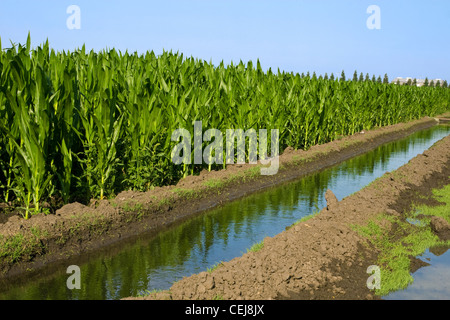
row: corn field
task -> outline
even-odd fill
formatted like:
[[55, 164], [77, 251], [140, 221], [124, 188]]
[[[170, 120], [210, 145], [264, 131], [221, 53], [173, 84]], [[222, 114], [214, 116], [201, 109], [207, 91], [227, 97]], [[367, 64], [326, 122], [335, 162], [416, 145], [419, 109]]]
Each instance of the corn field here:
[[[13, 45], [6, 49], [0, 48], [0, 202], [21, 204], [26, 216], [43, 211], [41, 204], [53, 197], [59, 197], [65, 203], [113, 196], [123, 190], [148, 190], [154, 186], [160, 186], [174, 183], [187, 174], [196, 174], [206, 167], [201, 165], [174, 165], [171, 160], [171, 151], [175, 143], [171, 139], [171, 134], [175, 129], [184, 128], [193, 133], [193, 121], [202, 121], [204, 129], [279, 129], [280, 149], [290, 146], [296, 149], [304, 149], [364, 130], [439, 114], [450, 109], [450, 90], [446, 88], [401, 86], [370, 81], [341, 81], [270, 70], [263, 72], [259, 61], [217, 66], [198, 59], [186, 58], [180, 53], [164, 52], [158, 56], [151, 52], [141, 54], [115, 51], [87, 52], [84, 47], [73, 52], [55, 52], [47, 42], [32, 50], [29, 37], [26, 45]], [[214, 164], [212, 169], [223, 168]]]

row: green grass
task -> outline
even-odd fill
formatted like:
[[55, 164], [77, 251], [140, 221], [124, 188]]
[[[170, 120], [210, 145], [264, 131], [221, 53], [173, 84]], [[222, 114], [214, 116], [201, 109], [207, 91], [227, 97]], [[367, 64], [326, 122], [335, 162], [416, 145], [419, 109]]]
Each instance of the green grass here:
[[26, 237], [22, 234], [17, 234], [10, 237], [6, 237], [0, 234], [0, 259], [6, 262], [11, 263], [15, 263], [32, 257], [33, 256], [40, 254], [46, 250], [46, 246], [41, 242], [41, 238], [46, 236], [48, 234], [42, 231], [37, 227], [32, 227], [30, 236]]
[[138, 297], [144, 297], [154, 294], [159, 293], [165, 291], [161, 289], [154, 289], [152, 290], [146, 290], [142, 291], [135, 296]]
[[137, 201], [133, 200], [129, 200], [125, 202], [125, 203], [122, 207], [123, 210], [127, 212], [140, 212], [143, 208], [143, 204]]
[[305, 222], [311, 219], [320, 213], [320, 211], [319, 210], [315, 210], [313, 213], [304, 217], [303, 217], [297, 221], [296, 222], [295, 221], [293, 225], [295, 225], [299, 223]]
[[223, 185], [223, 181], [219, 179], [210, 179], [204, 182], [205, 187], [206, 186], [212, 188], [221, 187]]
[[182, 188], [177, 187], [172, 190], [173, 193], [177, 194], [180, 198], [191, 199], [192, 199], [198, 196], [199, 192], [194, 189]]
[[311, 214], [308, 215], [301, 218], [295, 222], [290, 226], [287, 228], [290, 228], [300, 223], [305, 222], [311, 219], [320, 213], [320, 209], [316, 206], [316, 210]]
[[261, 240], [263, 241], [253, 244], [248, 250], [247, 248], [247, 253], [250, 252], [257, 252], [263, 248], [264, 246], [264, 240]]
[[415, 209], [418, 214], [422, 214], [428, 216], [437, 216], [445, 218], [450, 223], [450, 185], [449, 185], [441, 189], [433, 190], [433, 194], [434, 198], [438, 201], [446, 204], [447, 205], [434, 207], [420, 206], [416, 206]]
[[207, 268], [207, 272], [210, 273], [211, 273], [222, 265], [223, 262], [221, 261], [217, 263], [211, 267]]
[[244, 176], [244, 182], [246, 178], [249, 179], [253, 179], [259, 176], [260, 176], [261, 168], [261, 166], [259, 165], [253, 165], [253, 166], [246, 170]]
[[[450, 246], [450, 241], [443, 242], [432, 232], [428, 218], [422, 218], [418, 224], [412, 224], [403, 219], [385, 214], [381, 214], [371, 220], [364, 226], [353, 226], [353, 228], [366, 238], [372, 246], [380, 252], [376, 264], [380, 267], [381, 273], [381, 288], [375, 290], [375, 294], [382, 296], [394, 291], [405, 288], [413, 282], [414, 280], [410, 273], [410, 257], [416, 257], [424, 253], [426, 249], [435, 246]], [[438, 190], [433, 190], [433, 197], [444, 204], [436, 207], [420, 206], [416, 206], [407, 218], [416, 219], [418, 214], [422, 214], [426, 216], [440, 216], [450, 221], [450, 185]], [[395, 225], [395, 229], [390, 227]]]

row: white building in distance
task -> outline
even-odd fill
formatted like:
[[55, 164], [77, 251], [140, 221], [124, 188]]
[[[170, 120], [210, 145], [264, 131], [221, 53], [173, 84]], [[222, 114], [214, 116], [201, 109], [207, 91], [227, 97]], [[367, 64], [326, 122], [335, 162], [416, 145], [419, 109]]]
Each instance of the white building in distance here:
[[[407, 83], [410, 79], [412, 84], [414, 81], [414, 79], [410, 77], [402, 78], [403, 77], [398, 77], [391, 81], [392, 84], [398, 84], [403, 85]], [[429, 86], [433, 80], [434, 85], [436, 85], [439, 80], [439, 82], [442, 87], [444, 80], [440, 79], [430, 79], [428, 80]], [[424, 85], [425, 81], [425, 79], [416, 79], [416, 83], [418, 87], [420, 87]]]

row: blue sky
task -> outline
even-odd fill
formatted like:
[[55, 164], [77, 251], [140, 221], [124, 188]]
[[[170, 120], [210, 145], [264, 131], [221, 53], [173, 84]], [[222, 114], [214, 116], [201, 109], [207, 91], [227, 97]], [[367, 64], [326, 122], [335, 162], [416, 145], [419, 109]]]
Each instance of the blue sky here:
[[[343, 69], [349, 78], [355, 71], [378, 75], [388, 74], [390, 79], [400, 76], [439, 78], [450, 80], [450, 0], [300, 0], [296, 1], [232, 0], [166, 0], [162, 1], [136, 0], [120, 1], [108, 0], [0, 0], [0, 35], [3, 47], [7, 47], [10, 40], [17, 43], [25, 43], [28, 31], [31, 32], [33, 47], [48, 39], [52, 47], [59, 50], [73, 50], [85, 44], [88, 49], [100, 50], [113, 47], [119, 50], [142, 53], [150, 49], [159, 54], [163, 49], [181, 52], [185, 55], [217, 63], [223, 62], [255, 61], [259, 58], [264, 69], [270, 68], [296, 72], [333, 73], [338, 76]], [[66, 13], [67, 7], [73, 4], [80, 7], [81, 30], [69, 30], [65, 24], [70, 14]], [[380, 7], [381, 29], [370, 30], [365, 24], [370, 15], [366, 11], [371, 4]]]

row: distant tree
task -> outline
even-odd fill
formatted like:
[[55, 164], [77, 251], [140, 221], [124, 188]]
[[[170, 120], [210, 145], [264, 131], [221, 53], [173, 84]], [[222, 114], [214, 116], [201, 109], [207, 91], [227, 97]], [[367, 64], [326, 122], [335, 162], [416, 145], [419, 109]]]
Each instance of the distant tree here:
[[412, 80], [410, 79], [409, 78], [406, 84], [406, 85], [411, 86], [412, 86]]
[[441, 87], [440, 79], [439, 81], [438, 79], [435, 86], [437, 87]]
[[362, 72], [361, 71], [359, 78], [360, 79], [357, 81], [362, 82], [364, 81], [364, 76]]
[[331, 73], [330, 78], [330, 80], [334, 81], [335, 79], [335, 77], [333, 73]]
[[324, 80], [328, 80], [329, 78], [327, 73], [325, 73], [324, 78]]
[[308, 71], [306, 75], [306, 79], [307, 77], [309, 80], [310, 76], [310, 72]]
[[372, 82], [376, 82], [376, 78], [374, 74], [372, 77]]
[[302, 71], [301, 78], [304, 78], [305, 76], [305, 75]]
[[412, 84], [413, 86], [417, 86], [417, 80], [418, 79], [414, 78]]
[[385, 84], [389, 84], [389, 79], [387, 74], [385, 74], [383, 79], [383, 83]]
[[382, 81], [381, 76], [378, 76], [377, 81], [377, 83], [382, 83]]
[[341, 75], [340, 81], [346, 81], [346, 78], [344, 70], [342, 70]]
[[313, 80], [316, 80], [317, 78], [316, 72], [314, 70], [312, 77]]
[[321, 74], [318, 79], [321, 80], [323, 80], [323, 76]]
[[429, 85], [429, 86], [434, 87], [435, 85], [434, 80], [431, 80], [430, 84]]
[[400, 85], [400, 80], [397, 80], [396, 84], [399, 85]]
[[366, 81], [370, 81], [370, 77], [368, 73], [366, 73], [365, 80]]
[[444, 88], [448, 88], [448, 84], [447, 80], [444, 80], [442, 87]]
[[429, 81], [427, 77], [426, 76], [424, 83], [425, 84], [422, 86], [427, 87], [429, 86]]
[[356, 69], [354, 72], [352, 81], [357, 82], [358, 80], [358, 75]]

